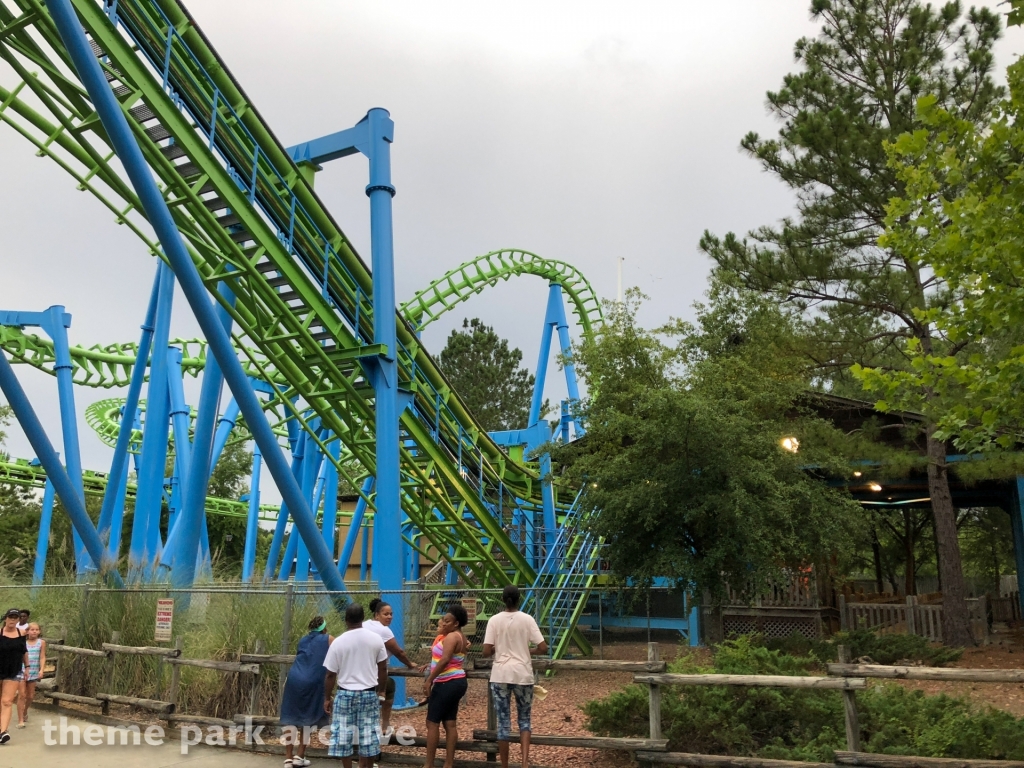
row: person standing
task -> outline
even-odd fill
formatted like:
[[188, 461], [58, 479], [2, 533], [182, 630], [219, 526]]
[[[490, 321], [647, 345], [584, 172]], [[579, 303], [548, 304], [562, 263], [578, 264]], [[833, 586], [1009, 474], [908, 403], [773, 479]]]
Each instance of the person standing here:
[[28, 609], [21, 609], [20, 612], [19, 622], [17, 626], [18, 630], [24, 634], [27, 634], [27, 632], [30, 620], [31, 611]]
[[20, 610], [13, 608], [6, 612], [0, 634], [0, 746], [10, 741], [8, 730], [11, 718], [13, 702], [18, 692], [22, 670], [30, 665], [25, 635], [16, 628], [20, 618]]
[[[364, 622], [363, 627], [377, 633], [382, 639], [390, 657], [394, 657], [398, 659], [410, 669], [423, 671], [426, 665], [420, 666], [412, 662], [397, 641], [393, 632], [390, 628], [393, 618], [393, 610], [390, 604], [379, 598], [374, 598], [369, 605], [373, 619]], [[395, 680], [389, 675], [387, 682], [386, 697], [381, 707], [381, 727], [384, 734], [388, 732], [395, 695]]]
[[352, 768], [353, 744], [358, 744], [359, 768], [371, 768], [374, 757], [380, 753], [380, 705], [385, 699], [388, 657], [384, 642], [378, 634], [362, 626], [365, 614], [362, 606], [352, 602], [346, 609], [345, 616], [347, 631], [332, 642], [323, 664], [327, 671], [324, 683], [324, 708], [331, 716], [331, 735], [328, 753], [330, 757], [341, 757], [345, 768]]
[[46, 642], [41, 637], [41, 628], [37, 623], [32, 622], [27, 625], [26, 644], [28, 661], [24, 666], [19, 686], [17, 705], [19, 718], [17, 727], [21, 729], [26, 727], [28, 711], [33, 701], [36, 688], [46, 664]]
[[467, 682], [464, 664], [469, 643], [461, 631], [468, 621], [467, 612], [463, 606], [454, 603], [438, 623], [438, 634], [432, 645], [432, 658], [429, 674], [425, 681], [425, 693], [427, 697], [427, 740], [424, 765], [433, 766], [440, 733], [440, 724], [444, 724], [446, 736], [446, 755], [444, 768], [452, 768], [458, 736], [457, 729], [457, 717], [459, 705], [467, 690]]
[[516, 585], [507, 585], [503, 591], [502, 598], [505, 608], [501, 613], [491, 616], [487, 623], [482, 652], [484, 657], [494, 657], [490, 678], [490, 693], [493, 698], [498, 730], [499, 756], [502, 768], [509, 768], [509, 743], [511, 736], [511, 698], [515, 698], [522, 756], [521, 761], [523, 768], [528, 768], [531, 731], [531, 714], [535, 679], [531, 656], [547, 654], [548, 647], [533, 617], [519, 610], [520, 592]]
[[[280, 709], [280, 722], [285, 750], [284, 768], [303, 768], [310, 765], [310, 761], [304, 757], [308, 743], [308, 728], [319, 728], [326, 724], [327, 717], [321, 694], [323, 690], [326, 673], [324, 663], [332, 638], [327, 634], [325, 617], [315, 616], [308, 625], [309, 633], [299, 640], [295, 660], [288, 672]], [[293, 745], [297, 754], [293, 758]]]

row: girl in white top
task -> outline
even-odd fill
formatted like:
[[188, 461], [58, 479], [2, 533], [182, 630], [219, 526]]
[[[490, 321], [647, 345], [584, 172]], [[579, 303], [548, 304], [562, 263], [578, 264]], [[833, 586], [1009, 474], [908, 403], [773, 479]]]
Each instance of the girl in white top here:
[[[375, 598], [370, 603], [370, 610], [374, 619], [363, 622], [363, 628], [369, 629], [379, 635], [384, 642], [389, 658], [394, 657], [411, 669], [423, 671], [427, 665], [417, 665], [410, 660], [404, 650], [398, 643], [390, 627], [393, 619], [393, 609], [388, 603], [379, 598]], [[395, 685], [394, 678], [388, 675], [385, 699], [381, 706], [381, 723], [382, 733], [386, 734], [388, 730], [395, 696]]]
[[499, 755], [502, 768], [508, 768], [511, 727], [511, 698], [515, 698], [522, 756], [521, 763], [524, 768], [528, 768], [531, 730], [531, 713], [535, 675], [532, 666], [532, 656], [546, 654], [548, 647], [533, 617], [519, 610], [520, 592], [516, 585], [506, 585], [501, 596], [506, 610], [492, 616], [487, 623], [482, 651], [484, 657], [495, 656], [490, 676], [490, 689], [494, 704], [498, 728]]

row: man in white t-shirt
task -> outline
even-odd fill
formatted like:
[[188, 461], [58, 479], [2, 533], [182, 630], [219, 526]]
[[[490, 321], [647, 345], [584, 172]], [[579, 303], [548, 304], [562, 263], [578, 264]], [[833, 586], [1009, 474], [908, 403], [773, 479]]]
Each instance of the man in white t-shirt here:
[[515, 697], [522, 755], [521, 763], [525, 768], [529, 767], [529, 756], [534, 676], [531, 656], [546, 654], [548, 647], [533, 617], [519, 610], [520, 596], [519, 589], [514, 584], [504, 587], [502, 598], [505, 610], [488, 618], [482, 651], [484, 657], [494, 656], [490, 677], [490, 690], [493, 699], [498, 728], [499, 755], [502, 768], [508, 768], [511, 731], [511, 697]]
[[360, 604], [351, 603], [345, 613], [347, 631], [334, 640], [328, 650], [324, 663], [327, 673], [325, 680], [325, 710], [331, 714], [331, 737], [328, 755], [342, 758], [344, 768], [352, 768], [353, 744], [359, 744], [359, 768], [371, 768], [374, 757], [380, 753], [380, 703], [384, 701], [387, 679], [387, 652], [383, 641], [378, 634], [362, 627], [365, 612]]

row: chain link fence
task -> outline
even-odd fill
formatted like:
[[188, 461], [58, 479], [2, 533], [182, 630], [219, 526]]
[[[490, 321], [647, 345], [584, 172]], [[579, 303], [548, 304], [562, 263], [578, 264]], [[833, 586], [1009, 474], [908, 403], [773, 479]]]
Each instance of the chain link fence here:
[[[346, 593], [327, 593], [319, 582], [273, 582], [252, 584], [218, 583], [181, 591], [158, 585], [118, 590], [82, 583], [38, 586], [0, 585], [0, 607], [31, 610], [31, 620], [40, 624], [44, 638], [94, 650], [111, 641], [132, 646], [171, 646], [180, 642], [184, 658], [236, 661], [244, 654], [291, 654], [315, 617], [324, 616], [329, 634], [336, 637], [345, 630], [342, 613], [334, 609], [354, 600], [364, 606], [368, 620], [370, 601], [379, 597], [402, 611], [404, 648], [415, 663], [428, 663], [438, 620], [454, 603], [465, 607], [471, 619], [464, 632], [471, 644], [470, 657], [480, 653], [488, 616], [503, 609], [500, 589], [475, 589], [459, 586], [410, 584], [407, 589], [383, 594], [370, 583], [353, 584]], [[579, 608], [565, 656], [601, 658], [616, 645], [658, 639], [664, 642], [687, 642], [692, 616], [685, 595], [671, 589], [642, 593], [626, 590], [589, 589], [569, 593], [570, 601]], [[241, 702], [255, 696], [258, 711], [275, 714], [287, 667], [267, 664], [253, 693], [246, 680], [193, 668], [182, 671], [179, 704], [184, 711], [221, 718], [239, 710]], [[152, 658], [137, 656], [118, 659], [113, 675], [113, 693], [152, 699], [168, 685], [167, 669]], [[63, 683], [66, 692], [95, 690], [109, 670], [96, 659], [76, 657], [68, 665]], [[534, 615], [551, 647], [560, 629], [543, 610], [554, 590], [524, 590], [524, 609]], [[169, 640], [157, 640], [157, 600], [175, 600]]]

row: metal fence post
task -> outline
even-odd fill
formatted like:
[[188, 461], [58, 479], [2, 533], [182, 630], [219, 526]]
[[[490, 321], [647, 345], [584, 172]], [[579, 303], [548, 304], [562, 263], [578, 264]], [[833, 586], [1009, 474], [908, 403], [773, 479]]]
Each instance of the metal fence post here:
[[[844, 708], [847, 749], [852, 752], [860, 752], [860, 736], [858, 718], [855, 700], [855, 690], [842, 690]], [[838, 657], [841, 664], [850, 664], [850, 651], [847, 645], [838, 645]]]
[[[649, 704], [650, 740], [659, 740], [663, 739], [662, 732], [661, 703], [661, 689], [659, 685], [653, 684], [649, 684]], [[648, 643], [648, 662], [655, 663], [660, 660], [659, 648], [657, 643]]]

